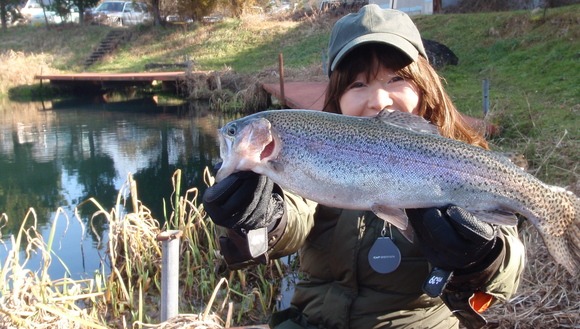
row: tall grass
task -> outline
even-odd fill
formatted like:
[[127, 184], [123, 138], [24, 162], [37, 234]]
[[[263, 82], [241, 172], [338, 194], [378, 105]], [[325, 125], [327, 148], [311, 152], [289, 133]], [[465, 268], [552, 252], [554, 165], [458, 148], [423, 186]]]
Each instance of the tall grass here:
[[[58, 210], [54, 219], [49, 241], [45, 241], [37, 231], [37, 219], [35, 211], [31, 208], [23, 221], [16, 237], [10, 236], [11, 249], [0, 270], [0, 325], [5, 328], [106, 328], [98, 320], [98, 308], [85, 308], [80, 305], [90, 304], [97, 305], [104, 295], [100, 280], [74, 280], [67, 278], [51, 279], [47, 271], [54, 257], [59, 258], [53, 253], [52, 245], [56, 223], [60, 220], [68, 220], [62, 211]], [[26, 267], [32, 252], [41, 253], [42, 266], [38, 272], [34, 272]], [[20, 258], [20, 245], [25, 245], [25, 259]], [[8, 219], [4, 213], [0, 219], [5, 224]]]
[[[26, 216], [16, 237], [11, 237], [11, 249], [0, 270], [0, 326], [4, 328], [102, 328], [151, 327], [176, 328], [185, 321], [207, 328], [265, 322], [272, 310], [276, 299], [278, 282], [283, 274], [282, 266], [276, 262], [269, 266], [260, 266], [244, 271], [226, 271], [216, 246], [216, 231], [212, 223], [205, 215], [201, 206], [197, 204], [198, 190], [193, 187], [180, 196], [181, 173], [178, 169], [172, 178], [176, 190], [168, 206], [170, 213], [165, 226], [160, 227], [159, 222], [151, 216], [149, 209], [139, 201], [135, 182], [130, 175], [119, 193], [116, 204], [112, 209], [104, 209], [94, 198], [86, 201], [98, 207], [92, 218], [105, 217], [109, 225], [107, 248], [109, 268], [97, 271], [92, 279], [76, 280], [65, 278], [54, 279], [49, 277], [48, 268], [54, 259], [60, 261], [51, 246], [57, 221], [68, 219], [63, 211], [57, 210], [49, 238], [46, 243], [36, 229], [36, 215], [32, 208]], [[165, 229], [179, 229], [183, 234], [180, 246], [179, 287], [179, 317], [159, 325], [162, 250], [156, 236]], [[42, 266], [37, 272], [27, 269], [30, 254], [33, 250], [42, 254]], [[20, 245], [25, 245], [26, 259], [20, 259]], [[212, 176], [206, 171], [206, 179], [211, 182]], [[8, 219], [4, 214], [0, 219], [5, 223]]]
[[33, 75], [27, 74], [22, 74], [23, 67], [28, 67], [29, 70], [38, 74], [48, 74], [56, 71], [48, 65], [53, 61], [52, 55], [44, 53], [36, 54], [27, 54], [23, 52], [17, 52], [12, 50], [8, 50], [4, 52], [0, 52], [0, 63], [2, 63], [2, 69], [0, 69], [0, 98], [1, 99], [7, 96], [12, 87], [26, 85], [30, 85], [35, 83]]

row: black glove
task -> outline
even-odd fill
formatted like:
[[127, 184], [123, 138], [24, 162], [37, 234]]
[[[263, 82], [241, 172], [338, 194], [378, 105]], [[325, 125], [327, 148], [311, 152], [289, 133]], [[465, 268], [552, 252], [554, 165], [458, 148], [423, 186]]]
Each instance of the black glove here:
[[[422, 209], [406, 209], [407, 215], [419, 241], [421, 249], [431, 264], [435, 266], [423, 286], [424, 291], [431, 297], [440, 296], [449, 309], [457, 316], [462, 324], [468, 328], [473, 329], [483, 327], [487, 322], [479, 313], [475, 311], [469, 302], [475, 292], [487, 283], [495, 274], [504, 260], [505, 254], [503, 235], [492, 225], [479, 220], [462, 208], [455, 206], [450, 206], [443, 209], [432, 208]], [[431, 282], [432, 279], [443, 279], [445, 283]]]
[[462, 282], [460, 289], [476, 289], [487, 282], [498, 269], [505, 253], [503, 241], [500, 234], [495, 226], [479, 220], [462, 208], [453, 205], [443, 209], [434, 208], [416, 209], [406, 209], [409, 220], [416, 233], [422, 251], [427, 259], [433, 266], [455, 272], [450, 284]]
[[244, 229], [248, 231], [259, 228], [266, 227], [276, 221], [283, 206], [283, 201], [280, 195], [273, 193], [275, 184], [268, 177], [248, 171], [234, 173], [217, 183], [207, 189], [202, 197], [202, 201], [205, 209], [215, 224], [232, 229]]

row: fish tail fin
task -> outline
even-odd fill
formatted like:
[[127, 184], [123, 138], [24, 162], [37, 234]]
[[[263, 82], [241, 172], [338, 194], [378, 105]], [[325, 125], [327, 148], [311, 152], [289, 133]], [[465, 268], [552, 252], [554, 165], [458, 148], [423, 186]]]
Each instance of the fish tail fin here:
[[558, 204], [562, 207], [556, 206], [553, 207], [552, 215], [548, 219], [547, 224], [541, 231], [544, 241], [550, 253], [555, 259], [559, 263], [565, 267], [570, 274], [575, 275], [579, 273], [580, 269], [580, 199], [572, 193], [562, 189], [557, 191], [558, 199]]
[[569, 242], [571, 251], [572, 251], [575, 258], [575, 266], [576, 270], [580, 269], [580, 198], [570, 194], [570, 197], [575, 204], [575, 216], [571, 226], [569, 232], [567, 232], [567, 239]]

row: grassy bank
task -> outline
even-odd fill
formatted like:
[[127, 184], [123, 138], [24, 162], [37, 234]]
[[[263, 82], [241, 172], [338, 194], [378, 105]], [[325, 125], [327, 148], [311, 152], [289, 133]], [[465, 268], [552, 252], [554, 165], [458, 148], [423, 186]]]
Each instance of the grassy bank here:
[[[489, 78], [491, 85], [491, 110], [487, 118], [502, 130], [491, 140], [495, 148], [525, 154], [530, 162], [532, 172], [548, 183], [565, 186], [579, 194], [580, 188], [578, 169], [579, 158], [580, 94], [580, 4], [537, 13], [526, 12], [438, 15], [414, 18], [426, 38], [438, 41], [450, 47], [459, 58], [459, 64], [441, 69], [450, 93], [461, 110], [473, 116], [481, 117], [481, 81]], [[0, 287], [0, 321], [5, 324], [28, 326], [59, 320], [59, 314], [73, 314], [68, 323], [83, 323], [84, 327], [120, 327], [156, 321], [159, 281], [159, 253], [157, 248], [142, 248], [142, 242], [153, 238], [159, 231], [147, 210], [136, 198], [119, 202], [132, 209], [128, 214], [115, 209], [103, 209], [94, 215], [106, 217], [111, 227], [110, 259], [117, 272], [108, 277], [100, 276], [86, 282], [53, 282], [53, 278], [23, 271], [20, 260], [6, 260], [0, 273], [7, 283]], [[322, 70], [323, 56], [334, 17], [304, 17], [299, 20], [269, 19], [249, 16], [239, 20], [228, 20], [212, 25], [193, 25], [185, 27], [140, 27], [133, 29], [131, 39], [115, 53], [88, 69], [97, 72], [120, 72], [143, 71], [147, 63], [177, 63], [191, 58], [195, 70], [233, 72], [243, 77], [235, 83], [237, 89], [245, 89], [256, 82], [276, 81], [278, 53], [284, 53], [287, 80], [326, 80]], [[275, 266], [258, 268], [251, 272], [230, 272], [226, 278], [229, 283], [225, 288], [208, 264], [217, 266], [213, 228], [198, 205], [193, 193], [183, 198], [176, 196], [173, 204], [178, 205], [170, 223], [188, 234], [183, 243], [181, 310], [186, 313], [216, 314], [218, 325], [263, 322], [271, 310], [281, 269]], [[27, 85], [34, 85], [33, 74], [55, 72], [80, 72], [85, 58], [110, 28], [93, 26], [81, 27], [70, 26], [47, 29], [21, 26], [0, 33], [0, 97], [12, 98]], [[512, 303], [495, 306], [487, 317], [500, 328], [527, 327], [546, 328], [580, 326], [578, 278], [572, 278], [548, 260], [547, 253], [535, 230], [523, 229], [522, 239], [526, 244], [529, 259], [520, 290]], [[28, 236], [35, 248], [47, 250], [50, 259], [51, 244], [36, 240], [34, 233], [23, 232], [22, 239]], [[215, 304], [209, 302], [215, 287], [219, 287]], [[232, 315], [228, 316], [228, 304], [234, 300]]]

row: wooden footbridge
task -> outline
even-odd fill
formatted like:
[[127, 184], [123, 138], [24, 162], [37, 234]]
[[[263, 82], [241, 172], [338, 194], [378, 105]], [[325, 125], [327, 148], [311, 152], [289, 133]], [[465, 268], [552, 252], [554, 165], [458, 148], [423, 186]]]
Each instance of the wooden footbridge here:
[[106, 89], [127, 86], [144, 86], [149, 85], [156, 81], [166, 84], [174, 85], [179, 81], [185, 79], [186, 72], [182, 71], [174, 72], [154, 72], [132, 73], [90, 73], [58, 74], [35, 75], [35, 79], [42, 81], [49, 80], [51, 85], [62, 87], [75, 89], [102, 88]]

